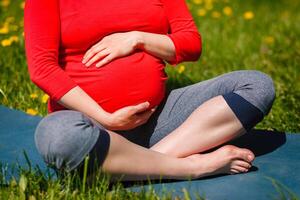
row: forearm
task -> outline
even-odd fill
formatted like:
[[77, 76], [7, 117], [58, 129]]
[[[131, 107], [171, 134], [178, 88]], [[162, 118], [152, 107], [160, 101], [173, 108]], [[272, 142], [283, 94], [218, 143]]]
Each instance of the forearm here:
[[77, 86], [73, 88], [62, 97], [58, 102], [59, 103], [65, 107], [69, 109], [79, 111], [94, 119], [101, 124], [105, 126], [108, 118], [110, 114], [101, 108], [101, 106], [97, 103], [83, 90], [78, 86]]
[[175, 55], [175, 47], [171, 39], [167, 36], [163, 34], [149, 33], [150, 32], [135, 31], [137, 40], [137, 49], [141, 49], [149, 53], [150, 54], [160, 58], [168, 61], [174, 59]]

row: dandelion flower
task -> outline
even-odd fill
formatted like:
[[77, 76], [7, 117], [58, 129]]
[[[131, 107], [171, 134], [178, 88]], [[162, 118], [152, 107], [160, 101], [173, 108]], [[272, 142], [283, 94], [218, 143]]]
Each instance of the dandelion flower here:
[[198, 5], [203, 3], [203, 1], [201, 0], [193, 0], [193, 3]]
[[232, 12], [232, 8], [228, 6], [227, 6], [223, 8], [223, 13], [228, 16], [231, 16], [233, 11]]
[[244, 13], [244, 19], [249, 20], [250, 20], [254, 18], [254, 13], [252, 11], [248, 11]]
[[45, 93], [42, 97], [42, 101], [43, 103], [47, 103], [47, 102], [49, 98], [50, 97], [46, 94]]
[[33, 94], [30, 94], [30, 98], [35, 99], [39, 96], [35, 93], [31, 93]]
[[10, 42], [18, 42], [19, 40], [18, 36], [14, 36], [16, 35], [12, 36], [8, 39], [12, 41]]
[[180, 75], [185, 69], [185, 66], [184, 65], [180, 65], [178, 68], [178, 70], [177, 70]]
[[7, 34], [9, 31], [9, 29], [7, 25], [6, 25], [1, 28], [0, 29], [0, 34]]
[[206, 10], [202, 8], [201, 8], [197, 10], [197, 15], [200, 16], [205, 16], [206, 14]]
[[270, 36], [268, 36], [264, 38], [264, 42], [267, 44], [273, 44], [275, 41], [274, 37]]
[[34, 109], [30, 108], [28, 109], [27, 109], [26, 113], [32, 115], [36, 115], [38, 112]]
[[10, 46], [12, 43], [13, 42], [9, 39], [5, 39], [1, 41], [1, 45], [4, 47]]
[[210, 10], [214, 9], [213, 8], [213, 1], [211, 0], [205, 0], [205, 9]]
[[9, 0], [3, 0], [1, 1], [0, 2], [1, 6], [5, 7], [9, 6], [10, 2]]
[[213, 11], [212, 13], [212, 17], [215, 18], [220, 18], [221, 17], [221, 13], [217, 11]]

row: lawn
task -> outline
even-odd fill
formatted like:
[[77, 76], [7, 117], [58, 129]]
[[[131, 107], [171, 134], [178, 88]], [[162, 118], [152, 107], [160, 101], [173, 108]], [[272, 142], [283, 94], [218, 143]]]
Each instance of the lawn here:
[[[177, 88], [211, 78], [230, 71], [244, 69], [255, 69], [267, 73], [273, 78], [276, 89], [276, 99], [270, 113], [256, 128], [296, 133], [300, 131], [300, 117], [299, 113], [300, 107], [300, 65], [300, 1], [294, 0], [188, 0], [187, 3], [202, 36], [203, 42], [203, 52], [201, 58], [196, 62], [188, 62], [182, 63], [175, 67], [167, 66], [166, 71], [169, 77], [167, 84], [169, 88]], [[47, 112], [46, 103], [49, 96], [30, 81], [25, 57], [23, 33], [23, 14], [24, 2], [20, 0], [0, 0], [0, 101], [2, 105], [23, 111], [33, 115], [45, 116]], [[34, 199], [55, 198], [90, 197], [94, 194], [99, 198], [99, 194], [111, 198], [155, 199], [159, 197], [152, 193], [138, 194], [128, 193], [121, 189], [114, 193], [107, 193], [106, 184], [99, 185], [93, 189], [84, 191], [68, 187], [61, 191], [62, 182], [41, 179], [37, 174], [26, 172], [23, 179], [24, 183], [12, 182], [9, 187], [0, 190], [0, 199], [30, 197]], [[22, 188], [27, 181], [27, 189]]]

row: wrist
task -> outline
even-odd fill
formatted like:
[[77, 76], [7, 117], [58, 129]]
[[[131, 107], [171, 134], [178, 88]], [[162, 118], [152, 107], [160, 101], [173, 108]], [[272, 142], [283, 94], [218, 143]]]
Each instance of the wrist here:
[[96, 117], [96, 121], [102, 125], [106, 127], [105, 128], [110, 126], [111, 120], [111, 113], [107, 112], [103, 110], [100, 113], [99, 111]]
[[137, 31], [132, 31], [134, 36], [134, 43], [133, 48], [137, 50], [140, 49], [140, 50], [144, 50], [144, 44], [145, 44], [144, 40], [144, 36], [143, 32]]

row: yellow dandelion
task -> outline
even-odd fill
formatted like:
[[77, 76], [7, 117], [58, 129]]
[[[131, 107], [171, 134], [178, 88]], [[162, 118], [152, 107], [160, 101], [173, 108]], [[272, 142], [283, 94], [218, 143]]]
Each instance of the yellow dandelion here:
[[264, 38], [264, 42], [267, 44], [273, 44], [275, 41], [274, 37], [270, 36], [267, 36]]
[[252, 11], [249, 11], [245, 12], [243, 16], [244, 16], [244, 19], [249, 20], [253, 19], [254, 17], [254, 13]]
[[30, 108], [28, 109], [27, 109], [26, 113], [32, 115], [36, 115], [38, 112], [34, 109]]
[[45, 93], [42, 97], [42, 101], [43, 103], [47, 103], [47, 102], [49, 98], [50, 97], [46, 94]]
[[205, 9], [210, 10], [214, 9], [213, 8], [213, 1], [211, 0], [205, 0]]
[[177, 70], [180, 75], [185, 69], [185, 66], [184, 65], [180, 65], [178, 68], [178, 70]]
[[0, 29], [0, 34], [5, 34], [9, 33], [9, 27], [6, 25], [5, 25], [1, 28]]
[[213, 2], [213, 0], [204, 0], [206, 4], [212, 4]]
[[205, 9], [201, 8], [197, 10], [197, 15], [200, 16], [205, 16], [207, 12], [206, 11]]
[[8, 39], [11, 40], [13, 42], [18, 42], [19, 40], [18, 36], [14, 36], [16, 35], [12, 36]]
[[24, 9], [25, 5], [25, 2], [23, 2], [20, 4], [20, 8], [23, 9]]
[[3, 0], [1, 1], [0, 2], [1, 6], [5, 7], [9, 6], [10, 2], [9, 0]]
[[213, 11], [212, 13], [212, 17], [215, 18], [220, 18], [221, 17], [221, 13], [217, 11]]
[[227, 6], [223, 8], [223, 13], [228, 16], [231, 16], [233, 11], [232, 12], [232, 8], [228, 6]]
[[205, 9], [210, 10], [214, 9], [213, 8], [213, 4], [209, 3], [207, 4], [205, 4]]
[[203, 0], [193, 0], [193, 3], [199, 5], [203, 3]]
[[32, 93], [31, 95], [30, 93], [30, 98], [34, 99], [38, 98], [38, 95], [36, 93]]
[[10, 46], [12, 43], [13, 42], [9, 39], [5, 39], [1, 41], [1, 45], [4, 47]]

